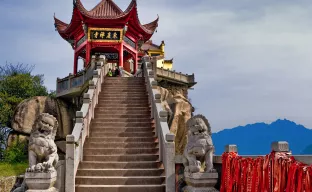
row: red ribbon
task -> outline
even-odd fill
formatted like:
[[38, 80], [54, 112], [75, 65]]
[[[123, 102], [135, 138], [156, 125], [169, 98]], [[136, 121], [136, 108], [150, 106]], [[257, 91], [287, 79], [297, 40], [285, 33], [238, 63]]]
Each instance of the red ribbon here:
[[289, 156], [285, 153], [278, 152], [272, 152], [264, 157], [259, 157], [255, 159], [239, 157], [237, 153], [224, 153], [222, 156], [222, 170], [221, 187], [220, 192], [292, 192], [312, 192], [312, 167], [296, 161], [293, 156]]

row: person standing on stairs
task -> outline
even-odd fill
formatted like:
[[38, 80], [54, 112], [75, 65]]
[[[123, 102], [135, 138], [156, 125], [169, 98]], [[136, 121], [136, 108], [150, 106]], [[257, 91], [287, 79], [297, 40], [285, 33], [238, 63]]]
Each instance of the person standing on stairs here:
[[119, 77], [120, 73], [119, 66], [117, 66], [115, 70], [115, 77]]
[[116, 73], [116, 69], [117, 71], [116, 66], [114, 66], [113, 69], [112, 73], [112, 77], [116, 77], [117, 76]]
[[112, 77], [113, 75], [112, 69], [110, 67], [109, 70], [107, 74], [108, 77]]

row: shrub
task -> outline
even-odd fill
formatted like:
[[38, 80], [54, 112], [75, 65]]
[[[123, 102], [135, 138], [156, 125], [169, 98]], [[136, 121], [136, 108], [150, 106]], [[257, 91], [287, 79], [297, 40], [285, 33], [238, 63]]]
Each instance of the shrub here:
[[4, 152], [4, 160], [5, 162], [14, 164], [15, 163], [21, 163], [26, 162], [28, 161], [27, 148], [27, 143], [26, 141], [22, 142], [16, 141], [18, 142], [13, 143], [13, 145], [7, 148]]

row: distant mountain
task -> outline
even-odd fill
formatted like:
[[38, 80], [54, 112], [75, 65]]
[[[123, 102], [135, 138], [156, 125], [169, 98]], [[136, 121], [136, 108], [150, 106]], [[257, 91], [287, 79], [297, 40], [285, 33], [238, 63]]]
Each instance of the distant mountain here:
[[312, 154], [312, 144], [308, 146], [301, 152], [302, 155], [307, 154]]
[[262, 155], [270, 153], [270, 146], [273, 141], [287, 141], [293, 154], [312, 154], [312, 130], [306, 128], [291, 121], [285, 119], [283, 120], [280, 119], [270, 124], [261, 123], [249, 124], [245, 126], [240, 126], [230, 129], [226, 129], [216, 133], [213, 133], [212, 137], [216, 150], [216, 155], [221, 155], [224, 151], [224, 146], [228, 144], [236, 144], [238, 147], [238, 153], [242, 155]]

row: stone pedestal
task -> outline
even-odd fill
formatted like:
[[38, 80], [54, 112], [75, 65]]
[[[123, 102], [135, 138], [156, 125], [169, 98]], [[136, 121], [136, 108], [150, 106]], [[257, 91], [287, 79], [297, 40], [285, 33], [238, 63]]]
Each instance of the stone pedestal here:
[[26, 172], [25, 177], [25, 181], [28, 188], [27, 192], [58, 192], [58, 191], [54, 186], [55, 183], [57, 178], [57, 173], [58, 172], [54, 171], [50, 173], [44, 173], [38, 172], [40, 173], [32, 172]]
[[208, 173], [204, 172], [194, 173], [190, 173], [186, 172], [184, 174], [187, 185], [183, 190], [185, 192], [218, 192], [217, 188], [216, 190], [215, 187], [215, 186], [218, 180], [218, 173]]

